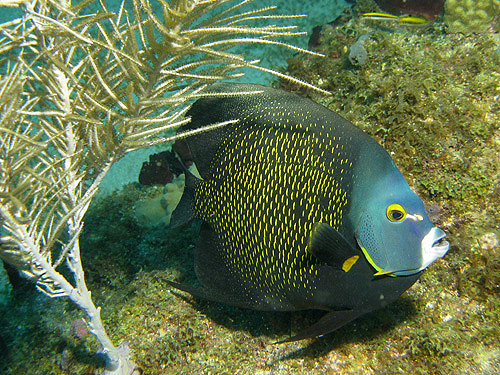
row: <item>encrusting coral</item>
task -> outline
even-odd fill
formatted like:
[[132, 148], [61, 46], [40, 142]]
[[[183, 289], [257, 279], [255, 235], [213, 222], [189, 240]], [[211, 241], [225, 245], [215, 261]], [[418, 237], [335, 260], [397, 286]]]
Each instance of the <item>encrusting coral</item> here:
[[146, 198], [136, 203], [135, 213], [139, 223], [143, 226], [150, 227], [160, 224], [169, 226], [172, 213], [180, 200], [184, 189], [184, 173], [169, 183], [165, 184], [163, 191], [153, 197]]
[[451, 32], [478, 32], [485, 31], [489, 26], [494, 17], [500, 13], [500, 0], [446, 0], [445, 5], [445, 11], [444, 20]]

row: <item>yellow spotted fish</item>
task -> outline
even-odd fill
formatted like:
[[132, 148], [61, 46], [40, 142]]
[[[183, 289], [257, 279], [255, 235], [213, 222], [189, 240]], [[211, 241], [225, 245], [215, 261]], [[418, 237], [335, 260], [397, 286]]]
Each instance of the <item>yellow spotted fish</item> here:
[[[187, 113], [193, 119], [182, 131], [235, 119], [236, 123], [188, 138], [187, 142], [201, 178], [196, 178], [186, 170], [186, 185], [183, 196], [172, 217], [173, 225], [178, 225], [194, 217], [203, 221], [195, 254], [195, 271], [202, 286], [194, 286], [171, 283], [175, 287], [201, 297], [251, 309], [285, 311], [308, 309], [320, 309], [330, 311], [318, 323], [286, 341], [322, 335], [332, 331], [361, 315], [394, 301], [417, 280], [422, 270], [448, 250], [448, 243], [441, 240], [446, 234], [431, 224], [425, 213], [422, 201], [413, 193], [386, 151], [371, 138], [349, 122], [322, 106], [293, 94], [263, 86], [225, 83], [212, 86], [212, 92], [224, 93], [225, 97], [208, 97], [198, 100]], [[236, 94], [242, 92], [260, 92], [252, 95]]]

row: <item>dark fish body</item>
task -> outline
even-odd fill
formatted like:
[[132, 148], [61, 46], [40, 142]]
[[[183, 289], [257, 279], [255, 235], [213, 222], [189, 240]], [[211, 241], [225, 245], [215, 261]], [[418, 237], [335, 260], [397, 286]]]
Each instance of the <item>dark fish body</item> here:
[[[392, 302], [418, 279], [422, 267], [421, 254], [404, 254], [399, 262], [391, 263], [383, 249], [385, 237], [378, 236], [370, 189], [379, 189], [379, 178], [393, 185], [381, 190], [385, 194], [392, 188], [399, 190], [392, 196], [400, 203], [399, 195], [413, 194], [385, 150], [371, 138], [346, 120], [325, 108], [308, 100], [286, 92], [256, 85], [219, 84], [213, 87], [213, 92], [263, 91], [252, 95], [238, 95], [197, 100], [188, 113], [193, 119], [187, 128], [195, 128], [214, 123], [237, 119], [237, 123], [189, 138], [188, 144], [202, 180], [188, 175], [185, 193], [172, 219], [179, 222], [191, 215], [203, 221], [195, 257], [195, 268], [201, 287], [173, 284], [191, 293], [214, 300], [252, 309], [285, 311], [307, 309], [322, 309], [330, 311], [321, 321], [294, 339], [324, 334], [337, 328], [360, 315]], [[376, 270], [399, 274], [374, 276]], [[424, 216], [423, 205], [417, 196], [416, 205]], [[433, 226], [425, 222], [424, 235]], [[417, 234], [418, 242], [425, 236]]]

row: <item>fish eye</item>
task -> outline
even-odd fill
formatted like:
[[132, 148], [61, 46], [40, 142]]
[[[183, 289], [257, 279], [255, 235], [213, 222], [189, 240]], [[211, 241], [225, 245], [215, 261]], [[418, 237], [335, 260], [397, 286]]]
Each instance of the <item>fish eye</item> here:
[[391, 204], [387, 207], [386, 211], [386, 215], [388, 219], [392, 222], [398, 223], [404, 221], [405, 217], [406, 218], [407, 214], [404, 208], [399, 204]]

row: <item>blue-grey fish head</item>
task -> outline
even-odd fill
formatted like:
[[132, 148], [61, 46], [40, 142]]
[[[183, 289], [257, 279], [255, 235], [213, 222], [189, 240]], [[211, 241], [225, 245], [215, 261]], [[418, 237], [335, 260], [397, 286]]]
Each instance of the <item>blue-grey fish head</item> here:
[[378, 271], [374, 275], [388, 274], [398, 276], [412, 275], [423, 270], [437, 259], [444, 256], [449, 248], [449, 243], [444, 240], [445, 232], [432, 224], [427, 215], [422, 201], [409, 187], [406, 181], [392, 162], [393, 168], [387, 168], [380, 174], [376, 176], [369, 174], [370, 181], [364, 181], [365, 188], [357, 191], [353, 199], [362, 202], [357, 208], [356, 223], [353, 223], [356, 239], [369, 263]]

